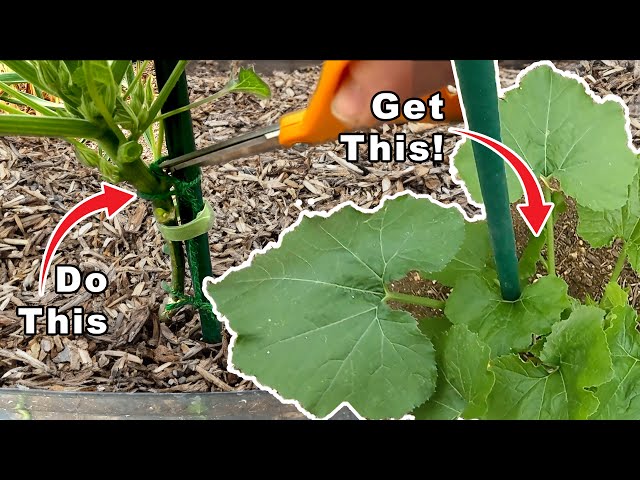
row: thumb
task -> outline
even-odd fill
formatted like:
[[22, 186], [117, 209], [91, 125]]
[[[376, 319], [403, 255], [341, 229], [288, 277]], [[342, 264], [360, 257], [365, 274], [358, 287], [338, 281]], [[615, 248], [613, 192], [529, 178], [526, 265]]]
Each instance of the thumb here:
[[366, 61], [355, 61], [350, 64], [349, 69], [332, 102], [331, 109], [334, 116], [349, 128], [368, 127], [381, 123], [371, 113], [371, 101], [375, 94], [381, 91], [391, 91], [395, 93], [402, 99], [420, 96], [430, 93], [446, 85], [454, 83], [450, 62], [444, 61], [415, 61], [393, 60], [387, 61], [376, 60]]

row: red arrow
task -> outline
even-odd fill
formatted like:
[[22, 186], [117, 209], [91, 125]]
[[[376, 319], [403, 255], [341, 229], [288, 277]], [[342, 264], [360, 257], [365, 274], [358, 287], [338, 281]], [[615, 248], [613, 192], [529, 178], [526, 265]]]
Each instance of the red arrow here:
[[60, 243], [70, 230], [77, 224], [96, 212], [102, 210], [106, 210], [108, 220], [112, 218], [136, 198], [136, 194], [125, 190], [105, 182], [101, 182], [102, 192], [92, 195], [81, 202], [69, 211], [60, 221], [51, 234], [44, 252], [41, 267], [39, 286], [39, 295], [43, 297], [45, 290], [45, 281], [47, 276], [51, 261]]
[[551, 214], [554, 204], [549, 202], [545, 202], [541, 187], [534, 173], [528, 164], [519, 157], [515, 152], [505, 145], [485, 135], [475, 132], [450, 128], [450, 132], [468, 137], [489, 148], [504, 159], [511, 166], [519, 180], [525, 195], [525, 203], [516, 205], [523, 219], [534, 236], [538, 237]]

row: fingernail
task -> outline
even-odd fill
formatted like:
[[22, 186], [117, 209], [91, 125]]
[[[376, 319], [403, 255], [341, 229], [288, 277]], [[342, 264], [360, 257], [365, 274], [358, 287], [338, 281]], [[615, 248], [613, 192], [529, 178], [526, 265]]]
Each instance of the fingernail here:
[[357, 124], [362, 114], [361, 110], [363, 105], [367, 102], [363, 102], [362, 93], [358, 85], [351, 81], [346, 81], [341, 86], [334, 98], [331, 105], [331, 111], [334, 117], [335, 117], [347, 126], [353, 126]]

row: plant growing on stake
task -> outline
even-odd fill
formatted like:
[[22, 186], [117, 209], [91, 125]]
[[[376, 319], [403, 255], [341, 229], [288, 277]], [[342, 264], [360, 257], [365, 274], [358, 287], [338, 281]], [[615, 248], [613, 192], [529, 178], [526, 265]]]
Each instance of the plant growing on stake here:
[[[185, 269], [183, 243], [207, 231], [212, 225], [214, 215], [208, 203], [194, 221], [186, 222], [182, 221], [176, 197], [190, 194], [191, 185], [161, 171], [155, 164], [147, 165], [142, 159], [143, 148], [140, 142], [143, 137], [158, 161], [161, 157], [164, 143], [164, 120], [232, 92], [252, 93], [263, 97], [270, 96], [269, 88], [251, 69], [241, 68], [220, 91], [206, 98], [173, 111], [160, 113], [174, 87], [184, 73], [186, 61], [178, 61], [156, 96], [151, 77], [143, 78], [149, 62], [138, 62], [135, 69], [131, 61], [2, 61], [12, 72], [0, 73], [0, 89], [3, 93], [0, 108], [5, 114], [0, 115], [0, 135], [61, 137], [74, 146], [77, 158], [86, 165], [98, 169], [106, 180], [112, 183], [127, 182], [137, 190], [140, 196], [152, 201], [154, 214], [161, 232], [165, 239], [172, 266], [172, 282], [166, 289], [171, 293], [173, 302], [166, 308], [171, 309], [189, 302], [184, 290]], [[60, 99], [60, 103], [51, 101], [13, 89], [9, 84], [28, 83], [36, 90]], [[213, 315], [201, 316], [204, 331], [210, 332], [205, 340], [214, 341], [218, 325]], [[15, 107], [20, 105], [32, 108], [38, 115], [29, 115]], [[211, 262], [208, 256], [194, 260]], [[195, 284], [196, 296], [201, 285]]]
[[[580, 79], [557, 70], [546, 62], [523, 71], [516, 86], [503, 94], [500, 104], [503, 142], [527, 162], [542, 184], [546, 200], [557, 204], [541, 236], [532, 236], [519, 261], [522, 295], [515, 301], [502, 300], [485, 221], [466, 220], [463, 211], [408, 192], [385, 199], [376, 209], [364, 211], [349, 203], [326, 213], [306, 213], [274, 243], [219, 279], [207, 279], [207, 295], [233, 335], [229, 368], [297, 405], [310, 416], [328, 417], [346, 402], [363, 418], [399, 418], [408, 413], [426, 419], [483, 418], [539, 419], [640, 418], [640, 337], [636, 311], [629, 305], [628, 294], [616, 283], [626, 255], [638, 269], [640, 208], [638, 204], [638, 153], [631, 148], [627, 109], [616, 98], [596, 99]], [[596, 246], [609, 244], [614, 237], [622, 238], [627, 246], [601, 298], [582, 303], [567, 294], [567, 284], [555, 273], [554, 222], [563, 210], [566, 195], [578, 203], [579, 234]], [[446, 301], [391, 292], [388, 285], [415, 269], [423, 277], [453, 288]], [[470, 143], [466, 140], [457, 150], [454, 164], [474, 201], [482, 201]], [[407, 313], [389, 308], [389, 301], [429, 306], [435, 315], [417, 321]], [[519, 201], [522, 192], [517, 178], [507, 169], [511, 202]], [[547, 269], [547, 275], [533, 279], [540, 263]]]

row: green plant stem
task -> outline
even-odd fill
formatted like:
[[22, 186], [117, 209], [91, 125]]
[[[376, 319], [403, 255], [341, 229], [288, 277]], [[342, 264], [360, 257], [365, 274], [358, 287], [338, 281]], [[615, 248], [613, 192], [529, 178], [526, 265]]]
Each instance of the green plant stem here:
[[157, 140], [155, 144], [154, 153], [154, 158], [155, 160], [159, 159], [162, 155], [162, 151], [164, 143], [164, 123], [160, 120], [158, 127], [158, 136]]
[[[172, 291], [184, 295], [185, 285], [186, 268], [184, 256], [184, 250], [182, 242], [176, 241], [167, 242], [168, 246], [171, 265], [171, 269], [172, 279], [171, 283]], [[164, 123], [159, 122], [158, 137], [152, 147], [154, 156], [154, 160], [158, 160], [162, 155], [162, 148], [164, 144]], [[179, 223], [175, 220], [165, 224], [169, 225], [176, 225]], [[147, 130], [153, 138], [152, 126]]]
[[386, 291], [386, 294], [383, 300], [388, 302], [389, 301], [395, 301], [403, 303], [423, 306], [435, 309], [444, 309], [445, 303], [447, 302], [427, 297], [417, 296], [395, 292], [390, 291]]
[[192, 103], [186, 106], [165, 113], [155, 118], [154, 122], [159, 121], [177, 114], [185, 112], [198, 107], [209, 102], [216, 100], [224, 95], [231, 90], [224, 88], [219, 91], [215, 93], [210, 96]]
[[617, 283], [620, 275], [626, 263], [627, 257], [627, 244], [624, 242], [619, 253], [613, 270], [610, 279], [608, 283], [610, 284]]
[[18, 109], [12, 107], [1, 102], [0, 103], [0, 110], [3, 110], [10, 114], [21, 115], [26, 114], [26, 113]]
[[122, 98], [124, 100], [134, 93], [139, 83], [141, 78], [149, 63], [147, 59], [137, 71], [135, 76], [132, 82], [128, 86], [128, 88]]
[[[163, 194], [170, 190], [170, 185], [154, 176], [140, 157], [131, 162], [125, 162], [118, 165], [121, 178], [131, 184], [139, 191], [151, 194]], [[184, 294], [185, 265], [183, 247], [182, 242], [168, 242], [169, 255], [171, 264], [171, 286], [173, 291], [180, 294]], [[173, 201], [169, 198], [160, 198], [152, 201], [156, 221], [169, 226], [178, 225]], [[98, 140], [100, 147], [113, 159], [117, 158], [118, 139], [109, 131], [105, 136]], [[168, 218], [162, 218], [155, 213], [159, 209], [169, 214]]]
[[[168, 242], [168, 246], [171, 265], [171, 276], [172, 274], [171, 286], [173, 291], [179, 294], [184, 294], [185, 286], [186, 265], [185, 263], [183, 246], [182, 242]], [[178, 223], [176, 222], [172, 222], [172, 226]]]
[[[168, 110], [177, 109], [189, 103], [186, 76], [184, 72], [184, 63], [171, 61], [157, 60], [154, 62], [159, 89], [161, 86], [161, 95], [166, 92], [166, 96], [162, 103], [164, 108]], [[207, 233], [185, 242], [193, 286], [194, 298], [197, 304], [210, 306], [202, 291], [202, 282], [205, 277], [212, 276], [212, 271], [208, 237]], [[168, 154], [170, 158], [192, 152], [196, 149], [191, 117], [188, 111], [167, 119], [164, 126]], [[193, 182], [192, 198], [177, 198], [177, 205], [181, 223], [189, 222], [194, 219], [198, 212], [204, 208], [201, 186], [198, 180], [200, 173], [199, 167], [189, 167], [175, 173], [176, 177], [184, 181]], [[220, 324], [210, 308], [199, 307], [203, 339], [208, 342], [218, 342], [221, 338]], [[150, 115], [153, 119], [157, 112]], [[176, 77], [178, 69], [181, 73]]]
[[60, 138], [69, 137], [95, 139], [99, 138], [105, 134], [105, 130], [97, 126], [86, 120], [75, 118], [67, 118], [26, 115], [22, 114], [14, 114], [0, 115], [0, 136], [38, 136]]
[[183, 75], [186, 65], [189, 62], [182, 60], [174, 63], [175, 65], [171, 73], [160, 88], [160, 81], [158, 84], [160, 91], [150, 108], [148, 118], [150, 119], [140, 129], [140, 131], [144, 131], [154, 122], [156, 117], [164, 105], [176, 85]]
[[[552, 213], [545, 227], [547, 252], [547, 270], [548, 276], [556, 277], [554, 240], [554, 225], [555, 217]], [[549, 186], [544, 182], [542, 182], [542, 186], [546, 203], [551, 201], [551, 191]]]
[[0, 82], [0, 89], [4, 91], [6, 95], [13, 97], [45, 116], [56, 116], [56, 113], [50, 109], [40, 104], [25, 94], [15, 89], [10, 88], [6, 83]]

